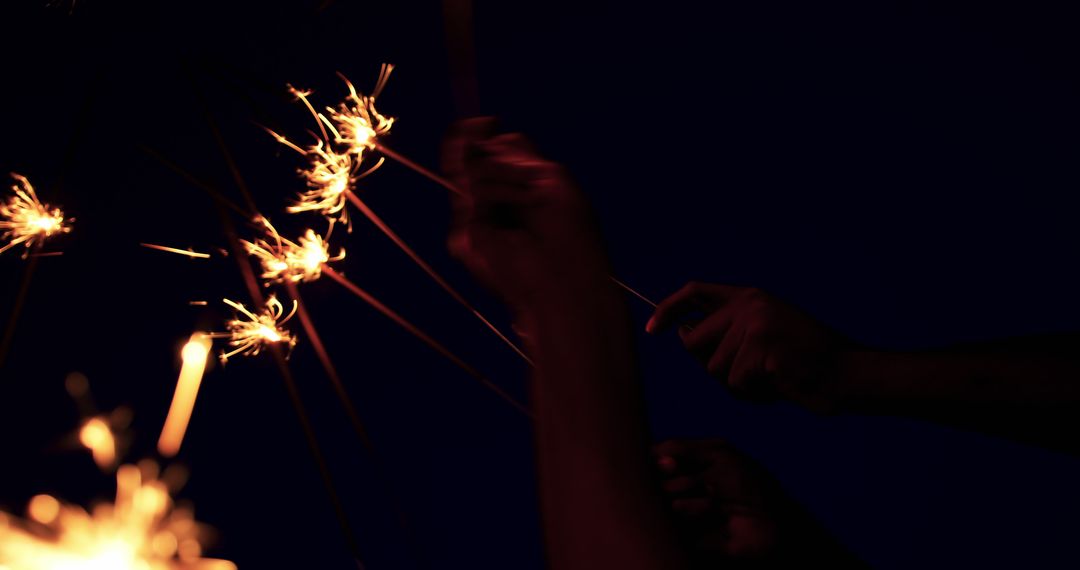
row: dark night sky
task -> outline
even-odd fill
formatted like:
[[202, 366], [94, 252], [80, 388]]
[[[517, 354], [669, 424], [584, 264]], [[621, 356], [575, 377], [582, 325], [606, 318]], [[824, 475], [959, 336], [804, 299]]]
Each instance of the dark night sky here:
[[[527, 134], [574, 173], [597, 209], [618, 275], [657, 298], [693, 279], [757, 285], [789, 299], [859, 341], [894, 350], [1079, 328], [1076, 260], [1078, 88], [1074, 15], [1039, 3], [876, 2], [476, 2], [482, 108]], [[29, 175], [45, 201], [61, 204], [78, 219], [73, 233], [54, 242], [64, 256], [41, 259], [0, 385], [0, 506], [18, 511], [33, 493], [48, 491], [77, 501], [109, 495], [110, 484], [67, 439], [79, 418], [62, 385], [68, 371], [85, 372], [102, 409], [125, 404], [135, 409], [133, 460], [151, 452], [176, 379], [178, 348], [193, 330], [218, 327], [228, 313], [217, 304], [190, 308], [189, 299], [247, 298], [232, 259], [195, 261], [139, 248], [142, 241], [208, 250], [226, 244], [216, 212], [207, 197], [140, 149], [149, 146], [238, 201], [240, 196], [201, 109], [213, 117], [262, 211], [276, 216], [301, 184], [293, 175], [298, 162], [255, 126], [256, 120], [302, 138], [309, 119], [284, 93], [285, 82], [312, 89], [328, 104], [343, 95], [335, 70], [368, 88], [384, 60], [398, 65], [379, 108], [400, 119], [390, 139], [394, 147], [424, 164], [436, 165], [439, 140], [454, 117], [440, 3], [338, 0], [319, 13], [316, 2], [123, 2], [79, 0], [74, 13], [20, 0], [1, 9], [0, 169]], [[766, 464], [850, 549], [881, 568], [1075, 566], [1080, 461], [1069, 456], [912, 421], [856, 417], [820, 418], [787, 406], [760, 407], [733, 400], [668, 338], [641, 338], [640, 353], [657, 437], [718, 435], [730, 439]], [[529, 423], [495, 397], [326, 279], [302, 291], [370, 430], [422, 548], [419, 565], [410, 556], [383, 486], [358, 444], [304, 338], [290, 360], [371, 568], [541, 568]], [[181, 457], [194, 474], [183, 494], [222, 535], [215, 553], [243, 568], [349, 568], [349, 558], [279, 376], [267, 358], [235, 360], [208, 373]], [[524, 399], [525, 371], [507, 351], [368, 225], [358, 218], [343, 271]], [[444, 190], [391, 163], [362, 186], [371, 205], [470, 298], [505, 324], [505, 313], [444, 252], [449, 210]], [[0, 315], [7, 315], [26, 264], [14, 251], [0, 255]], [[642, 325], [649, 312], [633, 305]]]

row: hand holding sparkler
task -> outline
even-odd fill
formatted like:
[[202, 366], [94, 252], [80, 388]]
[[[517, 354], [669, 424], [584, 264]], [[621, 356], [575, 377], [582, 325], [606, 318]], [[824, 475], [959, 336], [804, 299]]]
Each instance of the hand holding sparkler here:
[[558, 304], [582, 297], [585, 288], [607, 290], [612, 284], [608, 277], [607, 261], [586, 202], [562, 167], [539, 156], [526, 139], [517, 133], [492, 136], [493, 121], [485, 119], [472, 119], [460, 123], [444, 145], [443, 156], [444, 169], [466, 196], [454, 200], [457, 222], [450, 238], [451, 251], [468, 266], [476, 276], [517, 309]]

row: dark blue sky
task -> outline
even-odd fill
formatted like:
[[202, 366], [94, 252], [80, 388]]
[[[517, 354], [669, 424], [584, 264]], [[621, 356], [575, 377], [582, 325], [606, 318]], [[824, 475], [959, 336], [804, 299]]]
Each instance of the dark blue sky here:
[[[1078, 91], [1072, 15], [1040, 3], [878, 2], [654, 3], [650, 2], [476, 2], [481, 104], [569, 167], [594, 202], [619, 276], [656, 298], [694, 279], [757, 285], [792, 301], [861, 342], [894, 350], [1079, 328], [1076, 255]], [[252, 123], [273, 124], [300, 138], [309, 118], [284, 96], [284, 83], [313, 88], [326, 104], [341, 96], [338, 69], [366, 88], [384, 60], [398, 65], [379, 108], [398, 118], [391, 144], [423, 164], [436, 165], [439, 140], [454, 115], [439, 2], [335, 2], [319, 13], [317, 3], [215, 2], [131, 3], [79, 0], [73, 16], [32, 3], [3, 9], [0, 168], [28, 175], [46, 201], [61, 203], [78, 219], [73, 233], [57, 242], [66, 255], [41, 260], [0, 386], [1, 505], [18, 510], [32, 494], [46, 490], [76, 500], [108, 495], [109, 484], [82, 454], [62, 451], [78, 416], [61, 388], [65, 373], [86, 372], [101, 408], [127, 404], [136, 410], [134, 459], [151, 452], [175, 382], [178, 346], [196, 329], [219, 327], [226, 310], [187, 306], [189, 299], [245, 298], [233, 260], [192, 261], [138, 248], [143, 241], [208, 249], [226, 244], [216, 212], [206, 196], [139, 149], [149, 146], [237, 200], [239, 195], [201, 108], [214, 117], [262, 211], [277, 215], [301, 184], [292, 173], [298, 164]], [[734, 401], [668, 338], [641, 338], [640, 351], [657, 438], [714, 435], [728, 438], [765, 463], [853, 551], [881, 568], [1075, 566], [1080, 461], [1065, 455], [912, 421], [856, 417], [820, 418], [786, 406], [760, 407]], [[381, 453], [430, 567], [541, 568], [529, 427], [525, 418], [326, 279], [302, 291]], [[279, 377], [267, 359], [239, 359], [208, 374], [181, 458], [195, 474], [183, 494], [221, 534], [219, 553], [246, 568], [294, 567], [347, 568], [348, 555]], [[524, 399], [526, 370], [373, 228], [358, 220], [343, 271]], [[393, 510], [303, 338], [290, 361], [371, 568], [414, 568]], [[501, 309], [445, 254], [446, 192], [392, 163], [362, 186], [369, 203], [471, 299], [505, 322]], [[11, 251], [0, 257], [0, 299], [12, 300], [26, 263]], [[648, 312], [633, 305], [642, 326]]]

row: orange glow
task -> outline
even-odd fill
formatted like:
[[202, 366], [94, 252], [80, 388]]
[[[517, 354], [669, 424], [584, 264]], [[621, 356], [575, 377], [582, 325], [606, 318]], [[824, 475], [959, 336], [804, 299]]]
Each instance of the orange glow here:
[[99, 417], [90, 419], [84, 424], [79, 433], [80, 442], [90, 451], [95, 462], [102, 470], [108, 470], [114, 467], [116, 462], [116, 441], [113, 433], [107, 421]]
[[60, 512], [60, 503], [53, 497], [45, 494], [33, 497], [28, 505], [27, 511], [30, 518], [39, 523], [47, 525], [55, 521]]
[[279, 327], [296, 314], [297, 306], [295, 300], [291, 311], [286, 316], [284, 306], [273, 295], [267, 299], [265, 311], [258, 314], [252, 313], [242, 304], [226, 299], [222, 301], [238, 312], [242, 318], [233, 319], [227, 323], [229, 333], [212, 333], [206, 336], [214, 338], [229, 338], [229, 345], [235, 348], [231, 351], [222, 353], [219, 358], [223, 363], [236, 354], [252, 356], [258, 355], [267, 344], [285, 343], [291, 349], [297, 341], [290, 332]]
[[202, 548], [200, 537], [206, 534], [206, 528], [195, 521], [190, 509], [175, 508], [167, 485], [156, 478], [157, 465], [147, 461], [139, 466], [125, 464], [116, 472], [117, 489], [115, 503], [99, 505], [89, 511], [75, 505], [64, 504], [49, 495], [38, 495], [31, 500], [28, 509], [29, 522], [0, 512], [0, 568], [7, 570], [237, 570], [233, 563], [223, 560], [201, 558]]
[[172, 402], [158, 442], [159, 453], [165, 457], [173, 457], [178, 453], [188, 426], [205, 369], [207, 358], [212, 346], [212, 341], [207, 335], [195, 332], [181, 350], [182, 366]]
[[258, 259], [264, 270], [261, 277], [271, 283], [311, 281], [320, 278], [323, 265], [329, 262], [342, 260], [345, 256], [345, 250], [341, 249], [336, 256], [330, 257], [328, 240], [330, 236], [329, 231], [325, 239], [309, 229], [295, 242], [282, 238], [267, 218], [258, 218], [267, 230], [268, 238], [257, 239], [253, 242], [240, 240], [248, 253]]
[[68, 233], [71, 227], [66, 226], [63, 212], [59, 208], [50, 209], [50, 206], [39, 201], [32, 186], [26, 177], [13, 173], [10, 175], [18, 182], [11, 187], [14, 194], [6, 203], [0, 204], [0, 230], [6, 230], [0, 235], [0, 239], [9, 239], [8, 243], [0, 247], [0, 254], [19, 244], [24, 244], [28, 249], [32, 246], [57, 233]]

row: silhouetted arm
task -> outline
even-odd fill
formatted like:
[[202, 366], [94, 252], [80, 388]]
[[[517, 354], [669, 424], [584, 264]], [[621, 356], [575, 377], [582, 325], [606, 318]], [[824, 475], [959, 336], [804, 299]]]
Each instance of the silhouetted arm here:
[[451, 249], [478, 277], [500, 295], [514, 311], [518, 328], [535, 363], [532, 385], [542, 516], [550, 567], [558, 570], [631, 569], [683, 569], [683, 557], [665, 511], [650, 459], [650, 445], [634, 359], [629, 318], [621, 297], [607, 277], [607, 263], [584, 202], [559, 166], [541, 159], [519, 135], [488, 136], [489, 124], [465, 122], [444, 149], [445, 170], [470, 197], [456, 201], [457, 225], [451, 237]]
[[856, 345], [799, 310], [758, 289], [692, 282], [662, 302], [646, 328], [654, 334], [691, 319], [692, 327], [681, 326], [679, 336], [689, 352], [738, 395], [763, 400], [784, 398], [818, 411], [893, 414], [922, 418], [1075, 451], [1080, 448], [1068, 435], [1080, 422], [1080, 336], [1064, 335], [1015, 339], [920, 352], [887, 352]]
[[923, 352], [908, 353], [854, 350], [842, 353], [837, 360], [835, 388], [839, 409], [855, 412], [903, 415], [927, 419], [1072, 451], [1080, 451], [1080, 445], [1072, 435], [1080, 424], [1080, 339], [1074, 335], [1016, 339]]

